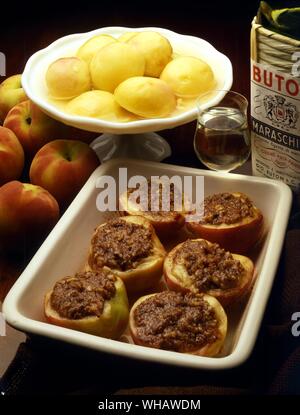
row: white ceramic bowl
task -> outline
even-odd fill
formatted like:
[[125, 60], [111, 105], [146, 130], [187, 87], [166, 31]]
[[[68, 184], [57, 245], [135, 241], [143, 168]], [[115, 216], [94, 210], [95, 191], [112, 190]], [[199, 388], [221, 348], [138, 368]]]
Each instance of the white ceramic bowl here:
[[[88, 39], [95, 35], [103, 33], [111, 35], [117, 38], [125, 32], [156, 31], [168, 38], [172, 45], [175, 53], [199, 57], [208, 63], [212, 67], [217, 82], [216, 89], [221, 90], [229, 90], [232, 85], [232, 66], [230, 60], [224, 55], [215, 49], [211, 44], [204, 40], [196, 37], [178, 34], [172, 31], [161, 28], [151, 27], [138, 28], [118, 27], [105, 27], [86, 33], [74, 34], [63, 37], [57, 40], [44, 49], [40, 50], [30, 57], [26, 64], [22, 77], [22, 85], [28, 97], [46, 112], [50, 116], [66, 124], [83, 129], [96, 132], [104, 132], [116, 134], [128, 134], [141, 133], [166, 129], [181, 125], [196, 119], [197, 115], [197, 111], [196, 106], [178, 115], [159, 119], [145, 119], [126, 123], [122, 122], [114, 122], [87, 117], [71, 115], [64, 112], [48, 101], [47, 94], [47, 89], [45, 81], [45, 74], [48, 67], [53, 61], [61, 57], [70, 56], [74, 56], [79, 47]], [[221, 93], [217, 93], [206, 105], [215, 104], [223, 97]]]

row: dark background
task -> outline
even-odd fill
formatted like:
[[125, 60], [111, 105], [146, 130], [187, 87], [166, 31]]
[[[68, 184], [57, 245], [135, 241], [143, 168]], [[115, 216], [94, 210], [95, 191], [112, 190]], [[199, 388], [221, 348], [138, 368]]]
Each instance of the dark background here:
[[[246, 92], [246, 85], [238, 83], [239, 73], [247, 69], [249, 62], [245, 61], [245, 57], [249, 57], [249, 37], [251, 21], [258, 9], [260, 1], [256, 0], [245, 1], [221, 0], [209, 0], [205, 1], [197, 0], [141, 0], [125, 1], [113, 0], [83, 1], [77, 4], [75, 0], [48, 0], [40, 1], [25, 0], [18, 2], [7, 0], [0, 3], [0, 51], [6, 54], [7, 60], [7, 75], [22, 71], [29, 56], [37, 50], [48, 45], [52, 41], [66, 34], [89, 31], [104, 26], [112, 26], [116, 25], [136, 27], [140, 26], [155, 26], [164, 27], [182, 33], [200, 36], [209, 41], [218, 49], [227, 54], [230, 58], [234, 57], [235, 71], [237, 85], [243, 89], [239, 92]], [[271, 5], [282, 7], [300, 5], [300, 0], [268, 0]]]
[[[104, 26], [128, 26], [132, 27], [153, 26], [163, 27], [181, 33], [199, 36], [211, 42], [215, 47], [235, 60], [234, 65], [236, 84], [240, 92], [247, 92], [249, 85], [249, 77], [244, 77], [249, 71], [249, 41], [251, 21], [257, 10], [259, 1], [241, 2], [237, 4], [232, 1], [193, 1], [189, 0], [165, 1], [100, 1], [96, 3], [84, 2], [77, 4], [73, 1], [51, 1], [47, 0], [42, 2], [25, 1], [19, 4], [13, 3], [1, 5], [0, 42], [0, 51], [6, 54], [7, 62], [7, 76], [21, 72], [27, 60], [34, 52], [60, 37], [72, 33], [89, 31]], [[243, 71], [243, 76], [238, 75]]]

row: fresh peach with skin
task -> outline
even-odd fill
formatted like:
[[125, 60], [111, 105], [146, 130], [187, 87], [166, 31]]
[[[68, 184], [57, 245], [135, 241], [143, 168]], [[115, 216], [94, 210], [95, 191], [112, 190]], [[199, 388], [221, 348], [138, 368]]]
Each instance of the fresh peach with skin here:
[[43, 188], [27, 183], [22, 183], [18, 181], [12, 181], [3, 185], [0, 189], [0, 237], [1, 245], [5, 248], [16, 250], [22, 249], [22, 243], [26, 237], [28, 243], [33, 243], [42, 239], [52, 228], [59, 218], [59, 207], [57, 202], [51, 194]]
[[96, 136], [96, 134], [77, 129], [76, 128], [67, 126], [53, 119], [46, 114], [36, 105], [32, 101], [27, 100], [13, 107], [7, 115], [4, 122], [4, 126], [12, 130], [18, 138], [26, 154], [31, 159], [37, 151], [45, 144], [55, 139], [77, 139], [89, 142], [93, 140]]
[[3, 122], [7, 114], [10, 110], [12, 108], [19, 103], [23, 101], [28, 99], [22, 87], [21, 82], [21, 75], [17, 74], [10, 77], [3, 81], [0, 85], [0, 123], [4, 123]]
[[24, 152], [22, 147], [16, 136], [12, 131], [7, 128], [0, 126], [0, 185], [1, 185], [12, 180], [17, 179], [21, 176], [24, 165]]
[[30, 179], [32, 183], [42, 186], [50, 192], [57, 200], [61, 206], [67, 206], [76, 195], [94, 170], [97, 168], [100, 163], [94, 151], [85, 143], [73, 140], [55, 140], [45, 145], [38, 151], [33, 160], [30, 169]]
[[15, 133], [23, 147], [26, 154], [33, 154], [42, 146], [52, 138], [55, 131], [55, 126], [51, 119], [34, 104], [28, 100], [17, 105], [11, 109], [4, 121], [4, 126], [11, 129]]

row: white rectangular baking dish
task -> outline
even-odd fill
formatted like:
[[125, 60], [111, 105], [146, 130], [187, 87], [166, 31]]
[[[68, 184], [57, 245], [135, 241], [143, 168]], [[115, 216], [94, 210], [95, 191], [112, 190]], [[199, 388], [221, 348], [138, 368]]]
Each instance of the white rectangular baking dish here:
[[[3, 305], [4, 316], [9, 324], [20, 330], [64, 341], [96, 350], [143, 360], [201, 369], [222, 369], [234, 367], [244, 362], [252, 351], [258, 332], [275, 275], [283, 243], [291, 205], [291, 191], [285, 184], [268, 179], [234, 174], [226, 174], [144, 161], [114, 159], [96, 169], [31, 261], [8, 294]], [[96, 198], [99, 192], [95, 185], [97, 178], [103, 175], [109, 175], [118, 179], [119, 167], [128, 167], [128, 178], [133, 175], [142, 175], [148, 177], [156, 175], [204, 176], [205, 195], [223, 191], [241, 191], [249, 195], [257, 206], [262, 210], [266, 221], [267, 235], [255, 260], [255, 264], [258, 275], [252, 292], [246, 305], [241, 309], [232, 312], [229, 317], [229, 330], [224, 349], [220, 357], [209, 358], [154, 349], [102, 338], [45, 323], [43, 312], [43, 301], [44, 295], [58, 279], [80, 270], [86, 260], [86, 255], [92, 233], [95, 227], [106, 220], [112, 214], [99, 212], [96, 208]]]

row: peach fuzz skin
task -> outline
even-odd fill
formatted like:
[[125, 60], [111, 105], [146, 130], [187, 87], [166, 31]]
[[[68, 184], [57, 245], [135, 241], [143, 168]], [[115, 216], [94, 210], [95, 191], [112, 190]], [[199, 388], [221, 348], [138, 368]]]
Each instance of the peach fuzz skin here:
[[27, 100], [13, 107], [7, 115], [4, 122], [4, 126], [11, 129], [17, 136], [23, 147], [26, 154], [30, 156], [33, 156], [37, 150], [45, 144], [53, 139], [56, 135], [57, 122], [51, 119], [45, 114], [34, 104]]
[[19, 141], [14, 133], [10, 130], [4, 127], [0, 127], [0, 185], [1, 185], [12, 180], [17, 179], [21, 176], [24, 165], [24, 152], [22, 147]]
[[78, 139], [88, 143], [92, 141], [97, 135], [93, 133], [67, 126], [51, 118], [42, 111], [32, 102], [27, 100], [15, 106], [10, 110], [5, 119], [3, 125], [13, 131], [18, 138], [27, 156], [32, 159], [36, 152], [47, 143], [57, 139]]
[[3, 122], [7, 114], [10, 110], [12, 108], [19, 103], [28, 99], [22, 87], [21, 82], [21, 74], [16, 74], [5, 79], [0, 85], [0, 124]]
[[22, 242], [22, 238], [26, 236], [30, 242], [38, 240], [46, 235], [56, 223], [59, 218], [59, 207], [57, 202], [51, 195], [51, 194], [41, 187], [26, 183], [22, 183], [18, 181], [12, 181], [0, 187], [0, 238], [3, 242], [5, 247], [18, 249], [18, 245]]
[[55, 140], [45, 145], [38, 151], [33, 160], [30, 169], [30, 179], [32, 183], [43, 187], [49, 191], [56, 199], [60, 205], [64, 207], [68, 205], [76, 195], [94, 170], [97, 168], [100, 163], [94, 151], [85, 143], [73, 140]]
[[238, 223], [232, 226], [213, 226], [198, 224], [200, 223], [187, 222], [187, 228], [195, 235], [204, 239], [217, 243], [225, 249], [231, 251], [242, 254], [247, 253], [261, 238], [263, 234], [263, 216], [259, 212], [252, 221], [245, 223]]

